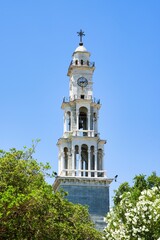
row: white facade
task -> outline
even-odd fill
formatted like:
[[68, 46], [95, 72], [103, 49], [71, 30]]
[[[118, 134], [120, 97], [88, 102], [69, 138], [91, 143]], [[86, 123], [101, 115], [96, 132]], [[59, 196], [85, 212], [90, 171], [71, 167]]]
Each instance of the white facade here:
[[57, 144], [59, 149], [59, 153], [58, 176], [62, 177], [97, 178], [106, 178], [106, 174], [103, 167], [104, 163], [104, 145], [106, 142], [105, 140], [101, 140], [99, 134], [98, 129], [98, 125], [99, 111], [101, 106], [100, 101], [93, 98], [93, 83], [92, 79], [93, 73], [95, 69], [95, 64], [90, 62], [90, 54], [83, 45], [82, 43], [75, 51], [72, 56], [72, 60], [68, 70], [69, 82], [69, 98], [63, 98], [62, 108], [64, 112], [64, 127], [63, 136], [59, 139]]

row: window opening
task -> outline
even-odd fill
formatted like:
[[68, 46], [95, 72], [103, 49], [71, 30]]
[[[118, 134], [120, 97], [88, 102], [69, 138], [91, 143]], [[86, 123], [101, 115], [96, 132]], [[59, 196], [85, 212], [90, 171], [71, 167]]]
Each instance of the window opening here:
[[81, 148], [81, 170], [84, 170], [81, 172], [81, 176], [88, 176], [88, 172], [85, 170], [88, 170], [88, 146], [84, 144], [83, 144]]
[[71, 113], [69, 112], [67, 112], [66, 123], [66, 129], [67, 131], [71, 131]]
[[[95, 159], [94, 150], [94, 146], [91, 146], [91, 170], [95, 170]], [[91, 172], [91, 177], [94, 177], [95, 175], [95, 173], [93, 172]]]
[[[82, 130], [87, 130], [88, 128], [88, 120], [87, 115], [88, 109], [84, 107], [81, 107], [79, 110], [79, 129]], [[87, 136], [88, 133], [86, 131], [82, 131], [82, 133], [83, 135], [81, 136]]]
[[78, 176], [79, 164], [79, 156], [80, 158], [79, 153], [79, 148], [77, 144], [75, 147], [75, 176]]
[[84, 99], [85, 96], [83, 95], [81, 95], [81, 99]]
[[[64, 149], [64, 169], [67, 170], [68, 170], [68, 149], [66, 146]], [[68, 175], [68, 171], [66, 171], [65, 173], [66, 177]]]
[[[102, 170], [102, 164], [103, 154], [103, 150], [102, 149], [98, 149], [98, 154], [97, 152], [98, 156], [97, 169], [98, 170]], [[98, 177], [103, 177], [103, 173], [102, 172], [98, 172]]]

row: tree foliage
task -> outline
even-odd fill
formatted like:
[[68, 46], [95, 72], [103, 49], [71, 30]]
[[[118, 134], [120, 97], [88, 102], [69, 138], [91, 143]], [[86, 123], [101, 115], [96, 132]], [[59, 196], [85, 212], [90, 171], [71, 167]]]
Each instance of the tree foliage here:
[[148, 177], [147, 179], [145, 175], [139, 175], [134, 178], [134, 184], [131, 188], [128, 183], [124, 183], [120, 185], [119, 189], [115, 193], [114, 202], [115, 206], [113, 208], [108, 214], [106, 219], [107, 225], [105, 232], [105, 238], [108, 240], [141, 240], [155, 240], [160, 239], [160, 178], [154, 173]]
[[16, 149], [12, 149], [8, 152], [0, 151], [0, 239], [9, 240], [67, 240], [86, 240], [96, 240], [102, 239], [100, 233], [96, 231], [91, 221], [90, 220], [87, 208], [77, 204], [77, 205], [71, 203], [66, 200], [64, 192], [59, 192], [53, 193], [52, 186], [46, 183], [45, 178], [47, 171], [50, 167], [49, 164], [44, 165], [38, 163], [32, 157], [35, 145], [33, 144], [32, 148], [24, 151], [17, 151]]

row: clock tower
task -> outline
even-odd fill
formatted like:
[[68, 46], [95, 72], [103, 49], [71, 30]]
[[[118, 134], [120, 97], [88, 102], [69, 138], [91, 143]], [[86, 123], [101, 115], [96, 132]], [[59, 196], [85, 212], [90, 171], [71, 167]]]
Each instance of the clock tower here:
[[109, 185], [112, 181], [112, 179], [108, 178], [104, 169], [104, 145], [107, 141], [101, 139], [98, 130], [99, 111], [101, 106], [100, 100], [96, 100], [93, 96], [93, 83], [92, 79], [95, 68], [95, 63], [90, 61], [90, 54], [84, 46], [82, 40], [84, 33], [81, 29], [78, 33], [80, 40], [79, 46], [75, 50], [72, 56], [72, 60], [69, 66], [67, 75], [69, 78], [69, 98], [64, 97], [61, 108], [64, 112], [64, 129], [63, 136], [58, 141], [57, 145], [59, 149], [58, 164], [58, 174], [53, 185], [54, 192], [63, 188], [68, 194], [67, 199], [74, 203], [78, 203], [84, 205], [88, 205], [90, 215], [96, 226], [96, 228], [101, 230], [105, 225], [104, 218], [109, 210]]

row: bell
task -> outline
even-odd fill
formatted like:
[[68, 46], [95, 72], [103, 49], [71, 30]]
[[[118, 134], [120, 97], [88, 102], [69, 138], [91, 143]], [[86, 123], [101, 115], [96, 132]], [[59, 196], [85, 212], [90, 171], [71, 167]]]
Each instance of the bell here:
[[79, 125], [79, 129], [83, 128], [83, 120], [80, 120]]

